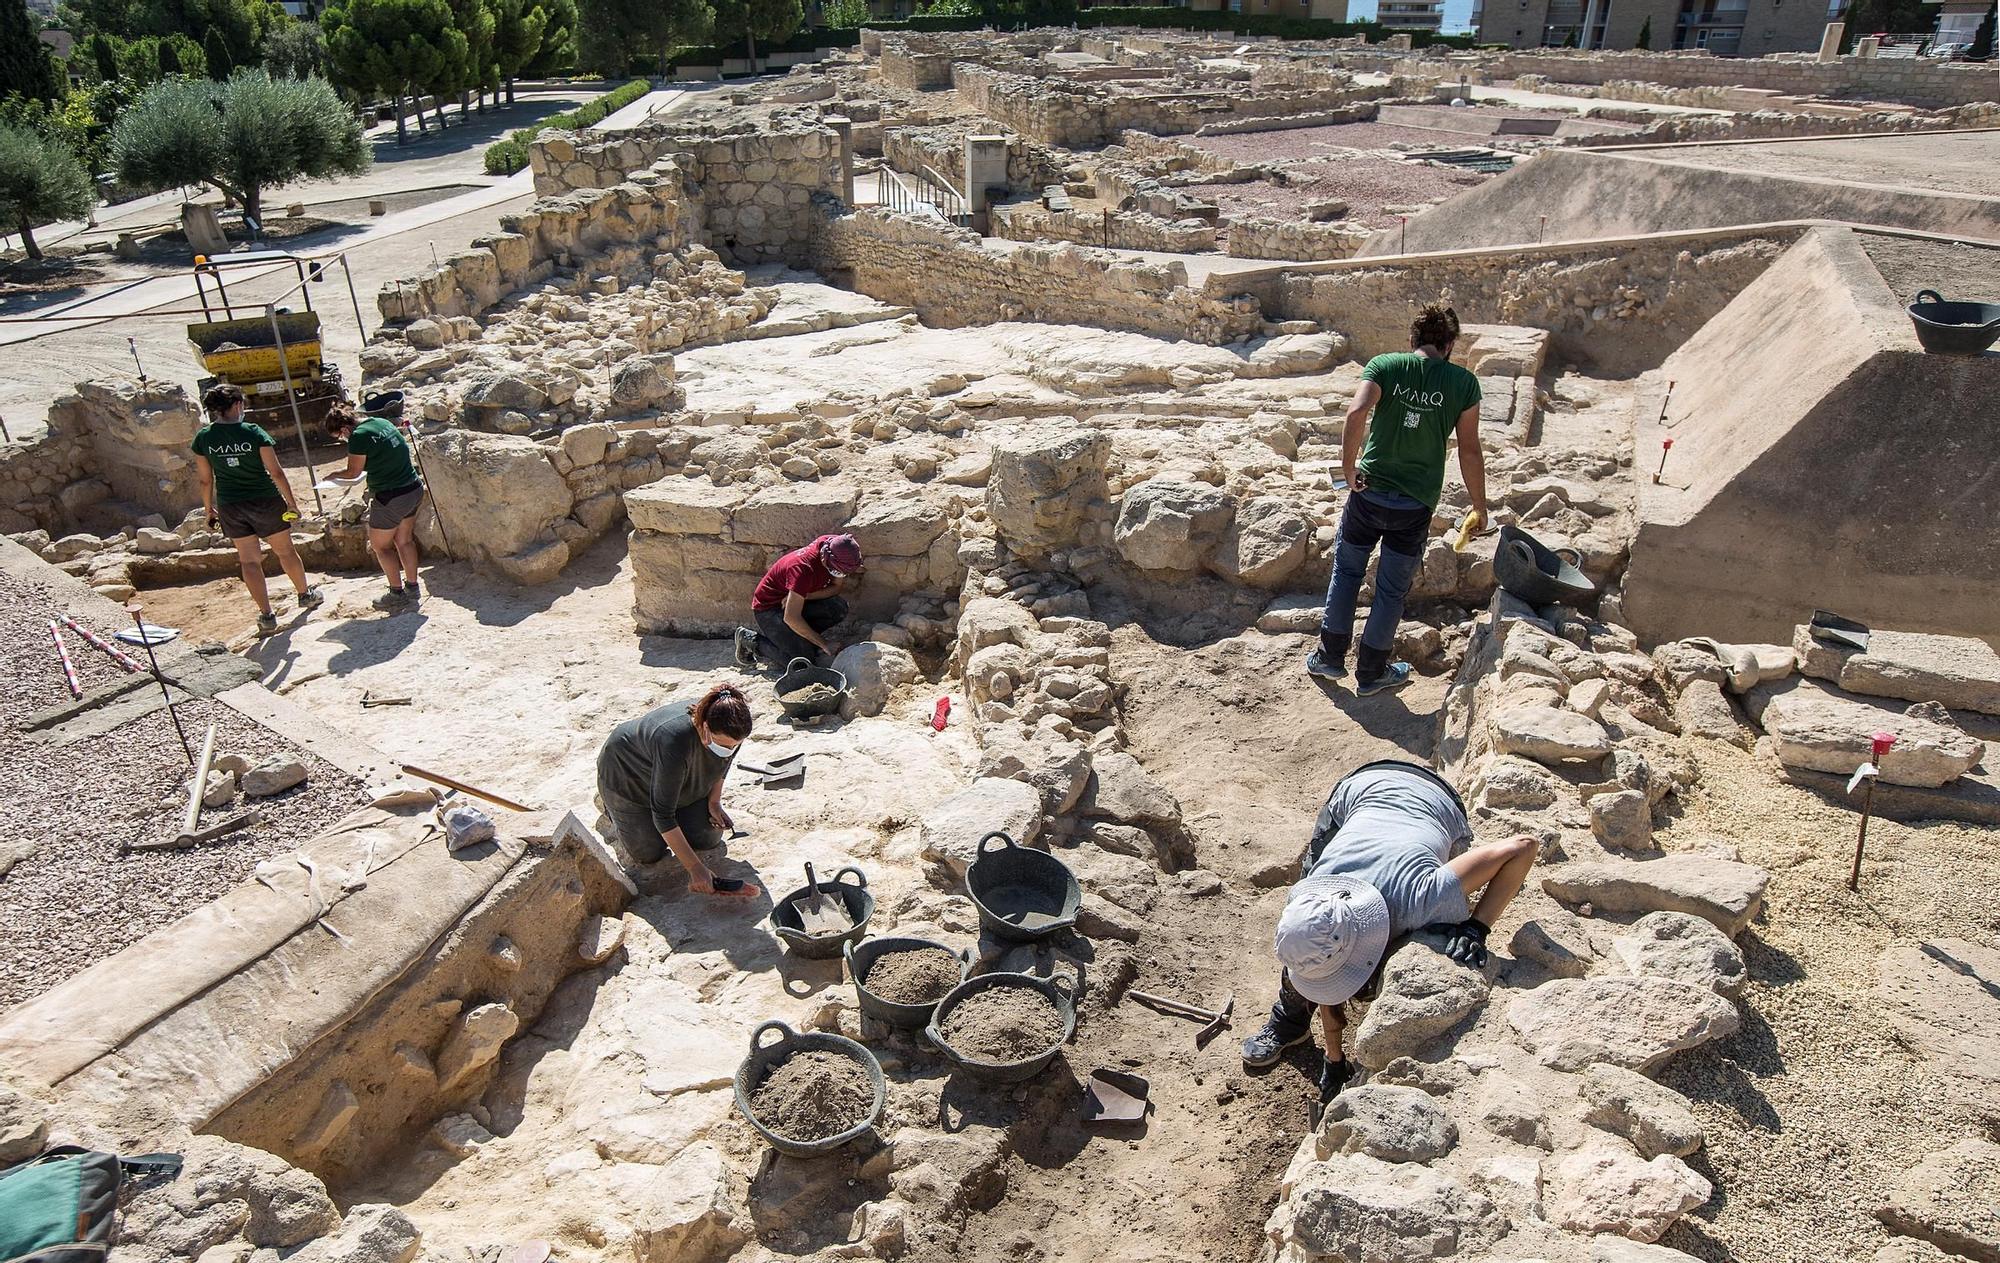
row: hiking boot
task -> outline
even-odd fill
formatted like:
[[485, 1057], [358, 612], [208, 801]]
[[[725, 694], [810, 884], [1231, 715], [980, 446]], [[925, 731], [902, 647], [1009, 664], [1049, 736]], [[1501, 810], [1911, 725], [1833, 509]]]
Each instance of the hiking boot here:
[[1323, 649], [1315, 648], [1308, 656], [1305, 662], [1305, 669], [1309, 675], [1326, 680], [1338, 680], [1344, 678], [1347, 673], [1345, 662], [1329, 659]]
[[401, 589], [405, 597], [412, 602], [418, 601], [422, 595], [418, 579], [413, 574], [406, 578], [405, 583]]
[[734, 656], [736, 665], [740, 668], [747, 670], [753, 669], [757, 666], [758, 660], [756, 649], [757, 633], [750, 628], [738, 627], [734, 633]]
[[1356, 694], [1364, 697], [1402, 687], [1410, 681], [1412, 674], [1412, 667], [1406, 662], [1396, 661], [1388, 664], [1381, 675], [1366, 681], [1357, 681]]
[[1303, 1027], [1291, 1032], [1268, 1019], [1263, 1026], [1244, 1040], [1241, 1051], [1243, 1063], [1249, 1068], [1261, 1068], [1273, 1065], [1282, 1057], [1284, 1050], [1311, 1039], [1310, 1027]]
[[298, 609], [307, 610], [315, 608], [323, 604], [325, 599], [324, 594], [318, 586], [311, 586], [298, 594], [296, 604]]
[[392, 588], [378, 596], [372, 603], [374, 608], [382, 610], [393, 610], [405, 608], [410, 602], [410, 598], [406, 589], [400, 588]]
[[259, 635], [267, 636], [275, 633], [279, 627], [274, 612], [265, 612], [260, 614], [256, 622], [256, 630]]

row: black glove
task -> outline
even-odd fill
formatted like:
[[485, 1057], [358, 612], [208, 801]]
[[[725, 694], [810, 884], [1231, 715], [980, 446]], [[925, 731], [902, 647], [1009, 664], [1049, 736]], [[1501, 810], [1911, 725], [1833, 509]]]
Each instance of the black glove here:
[[1475, 919], [1468, 919], [1444, 928], [1443, 952], [1452, 960], [1476, 969], [1484, 968], [1489, 958], [1485, 942], [1489, 927]]
[[1344, 1058], [1337, 1060], [1323, 1060], [1318, 1083], [1320, 1104], [1323, 1106], [1331, 1101], [1339, 1092], [1348, 1080], [1350, 1073], [1348, 1062]]

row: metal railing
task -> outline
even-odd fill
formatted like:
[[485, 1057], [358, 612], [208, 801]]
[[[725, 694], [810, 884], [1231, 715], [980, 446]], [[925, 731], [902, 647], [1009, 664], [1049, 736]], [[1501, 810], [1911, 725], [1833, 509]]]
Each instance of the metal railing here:
[[897, 212], [932, 215], [962, 227], [971, 226], [969, 199], [943, 176], [928, 166], [921, 166], [916, 173], [900, 173], [885, 165], [879, 171], [881, 204]]

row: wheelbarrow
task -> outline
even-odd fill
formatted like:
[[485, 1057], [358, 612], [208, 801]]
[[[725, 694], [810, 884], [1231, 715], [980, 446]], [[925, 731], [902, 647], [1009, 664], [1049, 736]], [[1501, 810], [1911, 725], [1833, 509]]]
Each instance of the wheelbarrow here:
[[1581, 554], [1572, 548], [1551, 549], [1512, 525], [1501, 527], [1494, 557], [1495, 576], [1500, 588], [1535, 606], [1575, 601], [1595, 594], [1595, 586], [1580, 570]]
[[[795, 719], [809, 719], [838, 712], [847, 695], [847, 680], [843, 673], [828, 668], [816, 667], [803, 656], [791, 660], [786, 670], [776, 682], [775, 691], [784, 714]], [[830, 698], [794, 702], [786, 700], [788, 695], [805, 689], [815, 684], [826, 685], [834, 691]]]
[[[1013, 941], [1031, 941], [1043, 939], [1075, 924], [1081, 900], [1080, 885], [1071, 870], [1052, 854], [1016, 844], [1007, 834], [995, 831], [982, 837], [966, 876], [967, 889], [979, 912], [982, 926], [1000, 938]], [[988, 847], [997, 838], [1002, 846]]]
[[1927, 352], [1945, 354], [1980, 355], [2000, 339], [2000, 303], [1944, 300], [1935, 290], [1920, 290], [1907, 310], [1920, 343]]
[[[774, 1020], [761, 1024], [752, 1034], [751, 1051], [734, 1076], [734, 1103], [752, 1127], [779, 1153], [808, 1159], [829, 1154], [867, 1133], [879, 1122], [886, 1104], [886, 1087], [880, 1064], [867, 1048], [842, 1036], [822, 1033], [799, 1034], [783, 1022]], [[833, 1136], [811, 1141], [788, 1138], [773, 1131], [753, 1112], [751, 1098], [767, 1076], [795, 1054], [817, 1051], [831, 1052], [861, 1064], [873, 1087], [873, 1104], [866, 1117], [853, 1126]], [[767, 1033], [776, 1030], [782, 1037], [769, 1045], [762, 1043]]]

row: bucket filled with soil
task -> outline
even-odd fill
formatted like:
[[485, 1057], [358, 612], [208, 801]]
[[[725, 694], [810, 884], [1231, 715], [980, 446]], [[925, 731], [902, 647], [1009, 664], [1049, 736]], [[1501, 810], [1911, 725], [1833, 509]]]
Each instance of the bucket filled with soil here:
[[875, 905], [873, 895], [867, 890], [865, 874], [851, 866], [840, 869], [830, 880], [815, 882], [824, 903], [829, 900], [846, 914], [840, 919], [849, 923], [844, 930], [811, 935], [805, 931], [796, 904], [808, 898], [811, 888], [804, 884], [776, 902], [769, 918], [772, 930], [794, 955], [808, 959], [831, 959], [839, 957], [845, 947], [864, 936]]
[[847, 680], [843, 673], [827, 668], [813, 666], [806, 658], [793, 658], [775, 685], [776, 696], [785, 714], [793, 719], [808, 719], [836, 713], [847, 696]]
[[846, 947], [847, 964], [863, 1013], [903, 1029], [921, 1029], [931, 1020], [939, 1000], [963, 981], [971, 959], [969, 952], [955, 953], [933, 941], [911, 937], [889, 937]]
[[[841, 1036], [818, 1033], [799, 1034], [780, 1020], [761, 1024], [752, 1035], [751, 1051], [736, 1073], [734, 1083], [735, 1103], [752, 1127], [782, 1154], [809, 1158], [830, 1153], [867, 1132], [881, 1119], [887, 1093], [879, 1063], [865, 1047]], [[764, 1043], [769, 1033], [778, 1032], [778, 1040]]]
[[[975, 859], [967, 871], [966, 886], [979, 911], [982, 926], [1002, 939], [1032, 942], [1074, 925], [1081, 900], [1080, 884], [1067, 866], [1049, 853], [1019, 845], [1003, 832], [990, 832], [980, 840]], [[1002, 845], [990, 846], [996, 840]]]
[[978, 1077], [1000, 1082], [1018, 1082], [1032, 1077], [1047, 1067], [1075, 1029], [1074, 983], [1015, 973], [994, 973], [972, 978], [952, 990], [939, 1004], [925, 1035], [952, 1061]]

